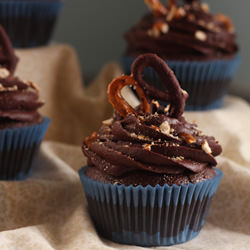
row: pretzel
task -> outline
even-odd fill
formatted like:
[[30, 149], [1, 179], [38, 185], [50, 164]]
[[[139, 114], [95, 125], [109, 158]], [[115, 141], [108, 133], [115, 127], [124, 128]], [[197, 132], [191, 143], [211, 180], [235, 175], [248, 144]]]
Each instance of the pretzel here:
[[14, 50], [11, 43], [9, 38], [6, 33], [3, 27], [0, 24], [0, 63], [2, 67], [6, 67], [10, 72], [12, 74], [14, 73], [18, 60], [18, 59], [15, 55]]
[[177, 5], [176, 2], [176, 0], [167, 0], [167, 2], [170, 8], [172, 8], [172, 7]]
[[153, 12], [154, 14], [158, 16], [165, 15], [167, 14], [167, 8], [159, 1], [161, 0], [144, 0], [144, 1]]
[[156, 21], [153, 25], [152, 29], [148, 30], [148, 33], [150, 36], [159, 37], [161, 33], [164, 34], [168, 33], [169, 29], [169, 27], [167, 23], [163, 21]]
[[97, 132], [93, 132], [91, 135], [85, 138], [84, 142], [89, 148], [91, 144], [95, 141], [96, 141], [97, 137]]
[[232, 23], [232, 22], [229, 17], [228, 17], [223, 14], [217, 14], [215, 17], [217, 21], [218, 21], [224, 25], [226, 29], [230, 32], [233, 32], [234, 31], [234, 27]]
[[[131, 71], [133, 76], [135, 80], [138, 84], [144, 91], [146, 95], [149, 102], [153, 100], [159, 100], [164, 101], [170, 104], [169, 115], [172, 117], [179, 118], [182, 114], [184, 112], [185, 102], [188, 95], [185, 91], [181, 89], [180, 85], [173, 72], [163, 60], [155, 54], [149, 54], [145, 54], [138, 57], [133, 63]], [[159, 77], [164, 85], [165, 85], [166, 89], [165, 91], [160, 90], [148, 84], [143, 78], [142, 71], [147, 67], [151, 67], [157, 72]]]
[[128, 114], [137, 114], [137, 111], [128, 104], [121, 94], [121, 91], [124, 86], [134, 86], [135, 89], [139, 97], [141, 103], [142, 109], [144, 113], [149, 113], [150, 111], [150, 105], [147, 101], [147, 99], [142, 88], [139, 86], [132, 76], [127, 76], [125, 75], [115, 79], [109, 84], [107, 92], [109, 100], [112, 105], [119, 113], [122, 117], [124, 117]]

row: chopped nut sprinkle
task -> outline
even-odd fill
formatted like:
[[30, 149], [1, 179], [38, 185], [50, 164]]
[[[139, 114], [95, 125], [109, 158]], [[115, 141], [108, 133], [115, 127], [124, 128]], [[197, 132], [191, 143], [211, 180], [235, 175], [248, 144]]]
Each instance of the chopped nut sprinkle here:
[[195, 38], [201, 41], [206, 41], [207, 37], [206, 33], [200, 30], [197, 30], [195, 33]]
[[113, 118], [108, 119], [101, 122], [103, 123], [101, 124], [109, 126], [112, 124], [113, 120]]
[[161, 27], [161, 32], [164, 34], [168, 33], [169, 29], [169, 27], [167, 23], [164, 23]]
[[169, 27], [167, 23], [162, 21], [160, 21], [156, 22], [153, 26], [152, 29], [148, 30], [148, 35], [150, 36], [159, 37], [161, 33], [164, 34], [168, 33], [169, 29]]
[[208, 13], [210, 10], [210, 8], [208, 4], [206, 3], [202, 3], [201, 6], [201, 8], [203, 11]]
[[164, 112], [166, 112], [167, 113], [170, 109], [170, 104], [169, 104], [164, 108]]
[[149, 151], [151, 151], [151, 144], [146, 144], [142, 146], [144, 147], [143, 148]]
[[34, 82], [30, 81], [28, 83], [29, 86], [39, 92], [40, 91], [39, 88]]
[[180, 134], [183, 139], [189, 144], [197, 142], [196, 141], [196, 139], [190, 134], [186, 133], [182, 133]]
[[0, 92], [9, 91], [14, 91], [18, 90], [18, 87], [15, 85], [11, 87], [4, 87], [1, 83], [0, 85]]
[[175, 18], [179, 19], [184, 17], [186, 14], [186, 12], [184, 8], [180, 7], [181, 8], [178, 8], [175, 14]]
[[159, 102], [154, 100], [152, 100], [152, 103], [156, 105], [157, 108], [161, 107], [160, 106]]
[[0, 68], [0, 78], [7, 78], [10, 74], [9, 70], [5, 68]]
[[171, 128], [168, 122], [169, 121], [165, 121], [160, 125], [159, 129], [160, 127], [160, 131], [164, 134], [169, 135], [170, 134], [170, 130]]
[[205, 153], [210, 154], [212, 153], [212, 151], [206, 139], [202, 144], [202, 149]]

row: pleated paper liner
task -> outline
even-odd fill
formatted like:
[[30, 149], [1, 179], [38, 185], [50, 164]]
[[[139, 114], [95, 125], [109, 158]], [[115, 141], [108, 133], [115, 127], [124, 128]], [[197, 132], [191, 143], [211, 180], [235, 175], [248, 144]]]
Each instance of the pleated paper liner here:
[[31, 173], [34, 163], [34, 161], [40, 146], [40, 144], [48, 128], [50, 122], [50, 118], [44, 118], [42, 122], [35, 125], [18, 128], [6, 129], [0, 130], [0, 180], [22, 180], [27, 178]]
[[5, 29], [12, 42], [14, 47], [22, 48], [39, 46], [46, 45], [50, 42], [53, 32], [56, 21], [62, 7], [63, 3], [59, 0], [52, 1], [40, 0], [0, 0], [0, 23]]
[[[222, 106], [224, 97], [227, 94], [231, 81], [240, 62], [240, 58], [236, 56], [232, 59], [205, 61], [166, 61], [175, 74], [180, 83], [181, 87], [188, 92], [189, 96], [187, 100], [186, 110], [206, 110], [219, 108]], [[145, 80], [150, 84], [160, 89], [164, 90], [164, 87], [157, 74], [153, 69], [148, 67], [143, 72]], [[130, 74], [130, 68], [135, 58], [131, 57], [124, 57], [122, 59], [122, 63], [126, 74]]]
[[175, 185], [171, 186], [167, 185], [161, 186], [157, 185], [154, 187], [148, 185], [147, 187], [139, 186], [135, 187], [131, 185], [129, 186], [113, 184], [106, 184], [93, 180], [85, 175], [86, 166], [79, 171], [79, 173], [88, 203], [88, 210], [97, 230], [101, 236], [118, 243], [145, 246], [156, 246], [171, 245], [185, 242], [197, 236], [204, 224], [210, 205], [212, 199], [223, 175], [221, 171], [216, 168], [216, 175], [213, 179], [200, 182], [194, 184], [190, 183], [187, 185]]

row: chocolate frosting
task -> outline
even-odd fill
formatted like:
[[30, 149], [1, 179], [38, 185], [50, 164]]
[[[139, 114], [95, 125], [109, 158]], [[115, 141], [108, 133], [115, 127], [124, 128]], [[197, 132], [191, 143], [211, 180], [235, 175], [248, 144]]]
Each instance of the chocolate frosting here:
[[40, 113], [39, 115], [38, 110], [43, 104], [43, 102], [39, 100], [39, 92], [37, 86], [32, 82], [25, 82], [16, 77], [13, 77], [10, 73], [6, 68], [0, 68], [0, 128], [11, 127], [15, 124], [22, 123], [34, 123], [38, 122], [41, 118]]
[[155, 173], [168, 174], [182, 174], [186, 172], [200, 173], [199, 172], [216, 165], [216, 160], [213, 158], [222, 152], [221, 146], [215, 141], [214, 137], [204, 136], [197, 128], [195, 124], [191, 124], [185, 121], [183, 117], [179, 119], [171, 118], [165, 113], [156, 112], [155, 114], [141, 115], [137, 117], [133, 114], [121, 119], [117, 114], [113, 119], [110, 125], [102, 125], [94, 141], [88, 146], [86, 140], [83, 144], [82, 148], [84, 153], [88, 158], [88, 164], [96, 166], [100, 170], [113, 176], [120, 176], [136, 170], [142, 170]]
[[[104, 122], [99, 131], [86, 138], [82, 146], [83, 152], [88, 159], [88, 166], [93, 166], [105, 176], [111, 176], [105, 180], [117, 180], [124, 177], [124, 183], [129, 183], [128, 178], [134, 174], [143, 176], [147, 178], [159, 179], [159, 183], [165, 180], [172, 184], [171, 180], [190, 180], [191, 182], [200, 181], [204, 178], [212, 178], [215, 174], [213, 168], [217, 163], [214, 157], [218, 155], [223, 151], [221, 147], [214, 137], [205, 135], [198, 129], [196, 124], [188, 123], [182, 115], [187, 95], [180, 87], [176, 78], [169, 67], [165, 64], [163, 60], [154, 54], [146, 54], [138, 57], [132, 66], [132, 73], [130, 77], [135, 78], [138, 84], [144, 91], [150, 104], [151, 108], [149, 113], [143, 112], [143, 106], [139, 105], [132, 113], [118, 113], [119, 109], [115, 112], [113, 118]], [[143, 68], [149, 65], [155, 68], [158, 66], [157, 71], [160, 76], [166, 76], [165, 82], [168, 94], [164, 95], [152, 86], [151, 87], [139, 76]], [[163, 107], [154, 98], [159, 97], [163, 100], [170, 103], [167, 107]], [[114, 84], [124, 83], [124, 76], [114, 80], [110, 85]], [[108, 91], [108, 96], [117, 94]], [[140, 181], [144, 186], [146, 182]], [[96, 171], [92, 172], [96, 177]]]
[[166, 14], [161, 14], [149, 13], [143, 17], [140, 21], [125, 34], [125, 38], [127, 42], [127, 55], [134, 56], [144, 53], [156, 53], [163, 58], [174, 60], [207, 60], [216, 58], [231, 57], [237, 52], [238, 48], [235, 42], [235, 37], [234, 29], [230, 20], [222, 14], [216, 15], [212, 15], [209, 11], [208, 6], [197, 1], [187, 1], [187, 4], [172, 7], [170, 6], [166, 7]]

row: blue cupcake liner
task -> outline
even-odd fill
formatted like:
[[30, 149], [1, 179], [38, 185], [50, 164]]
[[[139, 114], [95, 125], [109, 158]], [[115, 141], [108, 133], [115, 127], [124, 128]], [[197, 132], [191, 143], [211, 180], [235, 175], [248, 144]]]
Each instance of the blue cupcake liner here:
[[0, 23], [5, 29], [12, 42], [14, 47], [18, 47], [20, 48], [47, 45], [51, 39], [55, 24], [58, 16], [63, 4], [62, 1], [57, 0], [57, 1], [30, 0], [17, 1], [13, 0], [0, 0]]
[[[222, 107], [223, 100], [228, 91], [232, 77], [233, 77], [240, 62], [240, 56], [236, 56], [232, 59], [205, 61], [176, 61], [166, 60], [167, 63], [174, 72], [180, 83], [181, 87], [189, 93], [189, 97], [187, 100], [186, 110], [206, 110], [218, 108]], [[164, 87], [157, 74], [153, 69], [148, 67], [144, 71], [144, 78], [149, 83], [160, 89], [164, 90]], [[135, 58], [123, 56], [122, 63], [126, 74], [130, 74], [130, 68]]]
[[7, 128], [0, 131], [0, 180], [22, 180], [27, 178], [31, 173], [35, 158], [41, 142], [48, 128], [50, 122], [50, 118], [45, 117], [41, 123], [35, 125], [22, 127], [18, 128]]
[[106, 238], [119, 243], [144, 246], [158, 246], [178, 244], [190, 240], [198, 235], [205, 222], [206, 217], [213, 197], [219, 184], [223, 174], [220, 170], [216, 169], [216, 176], [212, 179], [193, 184], [183, 185], [176, 185], [170, 186], [166, 184], [163, 186], [157, 185], [153, 187], [149, 185], [145, 187], [140, 185], [135, 187], [131, 185], [129, 186], [114, 184], [106, 184], [93, 180], [85, 175], [86, 166], [79, 171], [80, 178], [86, 195], [88, 203], [88, 209], [98, 232]]

